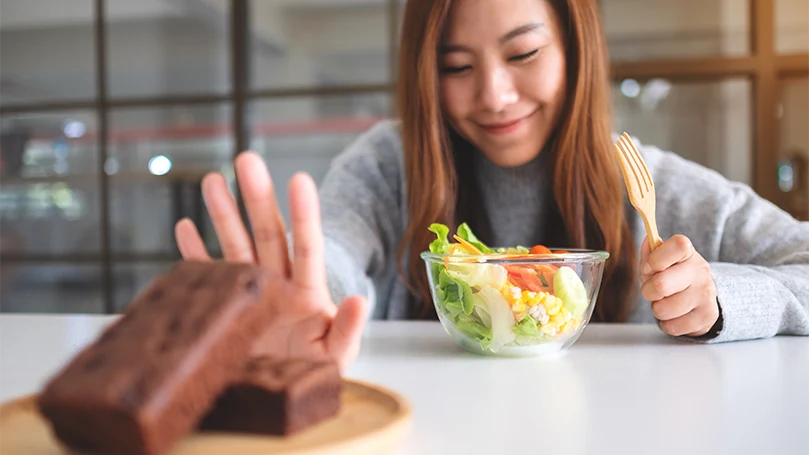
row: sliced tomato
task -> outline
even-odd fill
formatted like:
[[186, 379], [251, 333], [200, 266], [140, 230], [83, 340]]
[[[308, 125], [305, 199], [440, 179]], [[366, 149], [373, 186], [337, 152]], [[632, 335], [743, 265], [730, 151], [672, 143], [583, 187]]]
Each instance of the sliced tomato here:
[[534, 245], [529, 251], [530, 254], [551, 254], [551, 250], [543, 245]]
[[527, 290], [533, 292], [538, 292], [543, 291], [542, 283], [537, 271], [532, 267], [524, 265], [506, 265], [505, 267], [508, 273], [509, 281], [523, 290]]

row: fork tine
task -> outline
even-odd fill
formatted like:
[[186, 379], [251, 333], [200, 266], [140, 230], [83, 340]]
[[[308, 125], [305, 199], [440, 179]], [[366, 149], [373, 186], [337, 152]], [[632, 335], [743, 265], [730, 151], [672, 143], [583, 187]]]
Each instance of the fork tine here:
[[650, 190], [654, 185], [650, 173], [646, 164], [637, 148], [629, 135], [625, 132], [623, 135], [628, 145], [629, 150], [635, 161], [639, 165], [640, 169], [648, 190]]
[[641, 170], [637, 167], [637, 163], [632, 159], [631, 154], [623, 137], [620, 137], [618, 141], [618, 147], [621, 153], [621, 157], [626, 167], [630, 169], [635, 179], [638, 188], [643, 194], [648, 190], [645, 180], [641, 175]]

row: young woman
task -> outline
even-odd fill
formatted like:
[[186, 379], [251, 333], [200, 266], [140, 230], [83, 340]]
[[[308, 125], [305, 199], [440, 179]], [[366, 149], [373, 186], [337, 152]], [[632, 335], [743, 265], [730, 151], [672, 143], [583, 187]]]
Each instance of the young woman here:
[[[274, 298], [278, 313], [271, 348], [282, 354], [332, 356], [346, 365], [355, 358], [365, 317], [393, 319], [434, 317], [424, 265], [418, 256], [435, 236], [426, 228], [436, 221], [453, 227], [465, 220], [485, 243], [498, 246], [534, 245], [605, 250], [610, 253], [593, 321], [658, 321], [664, 333], [696, 340], [719, 342], [791, 334], [809, 335], [809, 223], [801, 223], [741, 185], [673, 154], [647, 146], [641, 147], [657, 188], [657, 222], [665, 243], [651, 254], [641, 221], [626, 199], [622, 178], [614, 156], [610, 120], [609, 65], [596, 2], [589, 0], [409, 0], [405, 9], [398, 84], [399, 119], [375, 125], [334, 162], [318, 193], [312, 179], [298, 174], [290, 182], [292, 254], [287, 251], [286, 229], [279, 214], [267, 168], [255, 153], [242, 153], [234, 163], [252, 228], [252, 239], [220, 174], [211, 174], [203, 181], [203, 191], [226, 260], [261, 262], [277, 277]], [[185, 259], [210, 259], [191, 221], [183, 220], [176, 227], [177, 244]]]

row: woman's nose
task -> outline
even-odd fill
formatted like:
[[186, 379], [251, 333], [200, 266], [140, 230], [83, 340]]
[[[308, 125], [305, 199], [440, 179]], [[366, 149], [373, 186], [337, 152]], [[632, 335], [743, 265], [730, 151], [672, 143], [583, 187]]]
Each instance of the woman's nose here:
[[492, 68], [484, 74], [480, 90], [479, 98], [483, 108], [488, 111], [493, 112], [501, 112], [509, 105], [518, 101], [518, 94], [510, 73], [505, 68]]

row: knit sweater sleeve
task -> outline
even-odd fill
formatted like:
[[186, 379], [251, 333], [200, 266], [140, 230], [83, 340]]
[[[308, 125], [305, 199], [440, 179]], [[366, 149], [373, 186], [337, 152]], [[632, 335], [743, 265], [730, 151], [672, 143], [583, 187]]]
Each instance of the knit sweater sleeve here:
[[395, 257], [397, 244], [401, 236], [402, 216], [401, 196], [403, 183], [401, 143], [396, 124], [391, 121], [385, 121], [376, 125], [358, 138], [342, 153], [335, 158], [319, 187], [325, 247], [327, 280], [334, 301], [339, 304], [344, 298], [353, 295], [363, 295], [369, 298], [374, 309], [372, 314], [384, 313], [384, 299], [377, 299], [374, 279]]
[[657, 192], [657, 219], [661, 236], [665, 239], [675, 234], [682, 234], [690, 238], [696, 249], [711, 265], [712, 276], [717, 288], [721, 316], [717, 332], [704, 340], [715, 342], [762, 338], [778, 335], [809, 335], [809, 223], [799, 221], [758, 195], [746, 185], [729, 181], [716, 172], [672, 154], [650, 147], [642, 147], [654, 179]]

